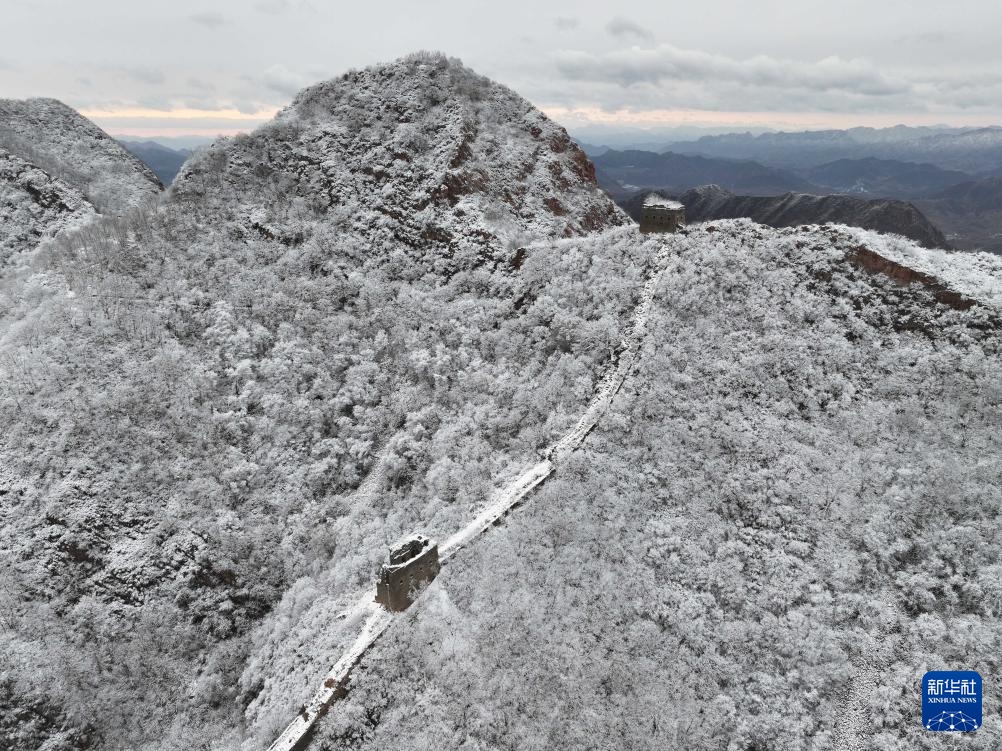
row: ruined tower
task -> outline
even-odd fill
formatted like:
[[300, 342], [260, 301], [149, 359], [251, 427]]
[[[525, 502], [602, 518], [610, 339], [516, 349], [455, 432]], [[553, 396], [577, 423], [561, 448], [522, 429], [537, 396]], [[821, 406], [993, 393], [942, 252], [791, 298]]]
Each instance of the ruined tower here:
[[413, 535], [390, 550], [390, 564], [383, 564], [379, 573], [375, 600], [388, 610], [397, 612], [405, 610], [412, 604], [415, 591], [421, 588], [434, 579], [440, 571], [438, 544], [422, 535]]
[[685, 210], [683, 204], [673, 200], [665, 198], [652, 192], [645, 198], [640, 226], [641, 233], [667, 233], [676, 232], [685, 225]]

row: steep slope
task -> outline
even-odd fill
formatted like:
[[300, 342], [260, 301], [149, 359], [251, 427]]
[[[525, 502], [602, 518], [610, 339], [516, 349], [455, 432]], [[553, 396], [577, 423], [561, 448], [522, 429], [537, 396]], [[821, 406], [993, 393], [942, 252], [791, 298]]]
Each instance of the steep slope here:
[[539, 451], [573, 428], [616, 356], [639, 300], [651, 307], [636, 368], [584, 445], [521, 511], [462, 553], [355, 673], [351, 693], [316, 736], [317, 748], [803, 748], [829, 745], [860, 652], [880, 650], [890, 669], [871, 728], [881, 747], [923, 747], [906, 692], [924, 662], [939, 668], [977, 653], [985, 675], [999, 671], [998, 544], [988, 530], [999, 512], [999, 316], [991, 261], [916, 250], [845, 228], [772, 229], [729, 220], [669, 237], [643, 237], [595, 185], [592, 167], [558, 127], [516, 95], [440, 55], [417, 55], [309, 88], [272, 123], [190, 159], [163, 203], [45, 246], [17, 295], [0, 296], [0, 748], [258, 751], [274, 739], [356, 635], [355, 604], [392, 541], [414, 530], [439, 538], [463, 528], [487, 506], [491, 493], [540, 461]]
[[[222, 142], [187, 164], [163, 204], [46, 247], [17, 296], [0, 296], [0, 499], [0, 574], [5, 586], [0, 678], [0, 746], [17, 749], [238, 747], [243, 739], [262, 746], [288, 718], [285, 699], [327, 669], [338, 648], [335, 614], [367, 587], [388, 542], [419, 528], [433, 534], [460, 527], [484, 502], [495, 478], [506, 475], [575, 422], [628, 319], [649, 254], [625, 215], [595, 186], [590, 164], [561, 129], [517, 96], [441, 56], [425, 55], [357, 72], [307, 90], [274, 123], [244, 137]], [[601, 248], [583, 245], [582, 232], [608, 227]], [[305, 654], [302, 645], [316, 643], [327, 651]]]
[[[246, 136], [218, 143], [187, 163], [171, 187], [178, 200], [193, 198], [237, 208], [245, 232], [274, 237], [295, 246], [316, 216], [336, 214], [342, 231], [411, 247], [413, 261], [457, 269], [486, 262], [498, 240], [518, 244], [525, 238], [567, 237], [623, 224], [625, 218], [596, 186], [593, 165], [564, 131], [512, 91], [464, 69], [431, 58], [346, 74], [343, 78], [305, 89], [273, 122]], [[435, 248], [434, 258], [421, 255], [424, 247]], [[450, 249], [444, 259], [438, 249], [443, 245]]]
[[53, 237], [65, 228], [78, 226], [97, 217], [93, 207], [79, 191], [35, 166], [0, 148], [0, 268], [4, 267], [16, 256], [35, 247], [44, 239]]
[[[782, 196], [762, 197], [735, 195], [715, 185], [709, 185], [685, 192], [676, 198], [685, 205], [687, 221], [691, 223], [733, 218], [749, 218], [758, 223], [775, 227], [787, 227], [805, 224], [836, 223], [904, 236], [926, 247], [949, 247], [943, 234], [912, 204], [889, 199], [868, 200], [844, 195], [820, 196], [790, 193]], [[621, 204], [639, 222], [644, 194], [639, 194]]]
[[0, 99], [0, 147], [34, 164], [80, 191], [103, 214], [119, 215], [156, 197], [162, 189], [160, 181], [145, 165], [92, 122], [61, 102], [51, 99], [32, 99], [22, 100]]
[[789, 172], [772, 168], [750, 161], [716, 159], [678, 154], [670, 152], [660, 153], [633, 150], [625, 151], [610, 150], [594, 158], [596, 167], [602, 173], [635, 190], [639, 187], [656, 188], [680, 192], [700, 185], [717, 184], [727, 189], [752, 195], [770, 195], [790, 191], [808, 192], [814, 188], [808, 181]]
[[[986, 533], [1002, 509], [998, 392], [1002, 385], [998, 296], [981, 301], [982, 284], [969, 280], [966, 303], [942, 302], [926, 279], [907, 283], [864, 265], [870, 234], [838, 228], [771, 229], [742, 222], [725, 221], [663, 238], [671, 253], [659, 276], [638, 366], [578, 455], [570, 458], [520, 511], [446, 569], [402, 625], [391, 630], [355, 673], [348, 697], [326, 719], [311, 749], [594, 748], [831, 749], [849, 721], [861, 731], [851, 740], [860, 748], [938, 749], [943, 742], [914, 721], [921, 701], [917, 688], [924, 670], [976, 665], [984, 676], [1000, 669], [999, 539]], [[917, 250], [944, 270], [956, 261], [982, 281], [969, 255]], [[867, 685], [855, 667], [867, 657], [886, 667]], [[976, 749], [994, 748], [995, 735], [980, 733], [965, 739]], [[847, 691], [869, 691], [860, 707], [846, 701]], [[1002, 696], [986, 682], [986, 702]]]

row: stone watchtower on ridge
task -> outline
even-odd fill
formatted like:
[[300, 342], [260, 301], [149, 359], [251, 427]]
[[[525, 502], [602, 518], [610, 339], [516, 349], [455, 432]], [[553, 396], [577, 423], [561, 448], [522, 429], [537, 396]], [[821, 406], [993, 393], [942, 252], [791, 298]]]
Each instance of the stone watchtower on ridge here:
[[642, 233], [673, 233], [679, 231], [685, 224], [685, 210], [682, 203], [660, 196], [654, 192], [646, 196], [643, 207], [640, 229]]
[[396, 612], [405, 610], [413, 603], [416, 592], [436, 577], [440, 570], [438, 544], [419, 533], [406, 539], [390, 550], [390, 564], [383, 564], [380, 570], [377, 584], [375, 601], [381, 604], [388, 610]]

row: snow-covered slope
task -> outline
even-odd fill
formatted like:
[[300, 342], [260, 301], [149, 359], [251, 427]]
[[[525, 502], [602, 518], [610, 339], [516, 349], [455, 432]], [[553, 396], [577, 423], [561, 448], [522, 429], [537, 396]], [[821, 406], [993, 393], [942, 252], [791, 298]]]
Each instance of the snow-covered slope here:
[[[774, 196], [736, 195], [716, 185], [705, 185], [673, 196], [686, 206], [686, 220], [691, 223], [723, 219], [746, 218], [773, 227], [789, 227], [807, 224], [837, 223], [902, 236], [929, 248], [949, 248], [943, 233], [935, 226], [911, 203], [890, 199], [867, 199], [845, 195], [813, 195], [796, 193]], [[621, 205], [639, 221], [645, 193], [641, 192], [620, 201]]]
[[[289, 687], [309, 686], [338, 648], [332, 617], [368, 585], [388, 541], [416, 529], [455, 530], [487, 502], [493, 477], [520, 471], [519, 463], [574, 425], [628, 319], [652, 245], [640, 242], [628, 219], [594, 186], [589, 164], [555, 125], [516, 96], [440, 56], [423, 56], [347, 76], [307, 91], [278, 122], [248, 136], [221, 143], [188, 166], [164, 201], [149, 211], [95, 224], [69, 242], [46, 247], [16, 295], [0, 296], [0, 468], [0, 571], [14, 614], [0, 636], [0, 746], [16, 748], [233, 748], [249, 733], [262, 743], [284, 722]], [[600, 248], [585, 243], [582, 232], [611, 225]], [[323, 643], [325, 651], [304, 655], [303, 644]]]
[[0, 268], [7, 264], [14, 256], [37, 246], [43, 239], [54, 236], [64, 229], [81, 225], [95, 218], [97, 214], [88, 200], [76, 189], [59, 179], [54, 178], [43, 170], [0, 148]]
[[946, 258], [914, 279], [864, 253], [865, 238], [839, 227], [779, 230], [729, 220], [671, 237], [642, 235], [594, 185], [590, 166], [559, 128], [515, 95], [441, 56], [421, 55], [310, 88], [270, 126], [217, 145], [188, 165], [163, 203], [46, 248], [15, 294], [0, 294], [0, 747], [54, 751], [97, 749], [259, 751], [274, 739], [357, 635], [356, 603], [392, 542], [413, 531], [448, 540], [579, 421], [616, 356], [639, 300], [647, 307], [636, 366], [577, 454], [553, 457], [557, 473], [506, 522], [456, 554], [418, 607], [402, 615], [354, 674], [351, 693], [317, 735], [318, 748], [824, 748], [840, 715], [859, 651], [893, 646], [886, 686], [878, 687], [880, 747], [922, 747], [901, 687], [915, 685], [915, 671], [978, 654], [983, 674], [998, 672], [998, 542], [987, 533], [999, 511], [999, 314], [968, 271], [962, 296], [945, 294]]
[[[873, 236], [843, 228], [770, 229], [745, 221], [723, 221], [664, 238], [669, 254], [658, 275], [637, 366], [588, 440], [509, 521], [455, 558], [403, 621], [396, 622], [353, 674], [351, 692], [325, 717], [310, 749], [372, 750], [493, 748], [776, 749], [940, 748], [942, 741], [916, 723], [921, 677], [928, 669], [977, 669], [990, 676], [1002, 669], [999, 568], [1002, 544], [991, 531], [1002, 508], [1002, 403], [1002, 311], [986, 301], [955, 308], [922, 282], [908, 284], [857, 264], [861, 244]], [[972, 748], [995, 749], [994, 734], [971, 736]], [[945, 269], [953, 256], [913, 248]], [[985, 681], [985, 701], [996, 704], [1002, 693]]]
[[103, 214], [120, 215], [155, 198], [163, 187], [150, 169], [92, 122], [61, 102], [51, 99], [36, 98], [24, 100], [0, 99], [0, 147], [32, 163], [80, 191]]
[[364, 236], [367, 242], [407, 245], [412, 260], [457, 268], [483, 263], [500, 248], [546, 237], [567, 237], [627, 223], [625, 215], [596, 187], [593, 165], [565, 132], [517, 94], [440, 55], [413, 57], [358, 72], [305, 89], [274, 121], [251, 134], [220, 142], [186, 164], [172, 186], [174, 197], [227, 205], [242, 221], [241, 227], [250, 235], [273, 236], [290, 245], [300, 242], [315, 221], [335, 218], [341, 232]]

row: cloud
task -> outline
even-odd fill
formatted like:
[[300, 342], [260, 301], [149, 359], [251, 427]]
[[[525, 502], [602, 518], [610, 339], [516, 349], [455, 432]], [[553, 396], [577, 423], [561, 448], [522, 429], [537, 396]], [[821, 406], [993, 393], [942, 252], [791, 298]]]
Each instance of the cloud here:
[[951, 39], [953, 35], [940, 30], [933, 30], [924, 32], [904, 35], [897, 38], [896, 41], [900, 43], [924, 45], [937, 45], [945, 43]]
[[625, 17], [617, 16], [610, 21], [605, 27], [608, 33], [617, 38], [629, 39], [633, 39], [646, 42], [651, 42], [654, 38], [653, 33], [639, 24]]
[[562, 16], [557, 16], [554, 20], [554, 26], [560, 31], [568, 31], [576, 29], [580, 26], [580, 20], [574, 17]]
[[161, 70], [140, 66], [122, 66], [118, 69], [130, 78], [141, 83], [148, 85], [159, 85], [165, 83], [165, 75]]
[[285, 12], [306, 11], [315, 13], [317, 8], [308, 0], [262, 0], [254, 4], [254, 9], [260, 12], [274, 15], [278, 15]]
[[830, 57], [814, 62], [783, 60], [764, 55], [742, 60], [698, 50], [687, 50], [664, 44], [653, 48], [641, 49], [636, 47], [603, 54], [575, 51], [557, 52], [555, 62], [558, 70], [569, 80], [610, 83], [625, 87], [641, 84], [686, 83], [703, 85], [730, 84], [746, 87], [780, 88], [786, 90], [837, 91], [869, 97], [878, 97], [905, 94], [912, 89], [907, 82], [891, 78], [863, 60]]
[[215, 85], [210, 82], [205, 81], [199, 78], [190, 75], [186, 80], [186, 85], [191, 89], [192, 89], [204, 92], [212, 92], [216, 90]]
[[225, 18], [219, 13], [211, 11], [205, 11], [189, 15], [188, 19], [193, 22], [211, 29], [219, 28], [227, 23]]
[[289, 96], [294, 96], [310, 82], [306, 77], [290, 70], [281, 64], [275, 64], [265, 70], [263, 76], [265, 85], [270, 89], [278, 93]]

